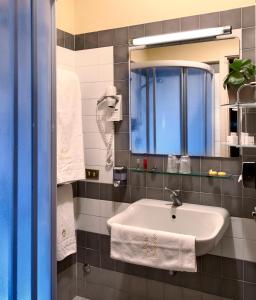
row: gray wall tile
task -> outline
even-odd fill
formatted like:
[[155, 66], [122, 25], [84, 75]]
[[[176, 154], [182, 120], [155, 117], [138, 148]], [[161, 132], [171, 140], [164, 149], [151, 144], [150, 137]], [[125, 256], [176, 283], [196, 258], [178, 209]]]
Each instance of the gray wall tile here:
[[132, 186], [141, 186], [146, 187], [147, 185], [147, 174], [145, 173], [139, 173], [131, 172], [130, 177], [130, 181]]
[[200, 177], [190, 176], [181, 176], [182, 180], [181, 179], [182, 184], [181, 185], [181, 189], [184, 191], [195, 191], [200, 192], [201, 188], [201, 179]]
[[117, 151], [120, 150], [129, 150], [129, 134], [127, 133], [116, 133], [115, 136], [115, 148]]
[[130, 154], [128, 150], [122, 150], [118, 151], [115, 151], [115, 165], [118, 166], [129, 166], [129, 164]]
[[78, 34], [80, 35], [75, 35], [75, 48], [76, 52], [77, 50], [81, 50], [85, 49], [85, 35], [83, 34]]
[[249, 282], [256, 283], [256, 263], [249, 262], [245, 261], [244, 264], [244, 280]]
[[146, 282], [146, 289], [147, 299], [150, 300], [163, 300], [164, 296], [164, 284], [156, 281], [148, 280]]
[[220, 170], [221, 166], [221, 163], [219, 158], [202, 158], [201, 163], [201, 171], [203, 172], [207, 172], [211, 169], [216, 171]]
[[185, 203], [200, 204], [201, 200], [200, 199], [200, 194], [199, 192], [195, 192], [187, 191], [189, 192], [183, 191], [182, 190], [182, 195], [181, 193], [182, 199]]
[[238, 181], [239, 176], [233, 176], [231, 179], [227, 180], [226, 179], [220, 180], [222, 184], [222, 194], [227, 195], [238, 196], [242, 196], [242, 186], [241, 181], [239, 184]]
[[162, 22], [152, 22], [154, 23], [149, 23], [145, 24], [145, 35], [148, 36], [162, 34]]
[[128, 80], [129, 76], [128, 67], [128, 63], [124, 62], [126, 63], [118, 63], [114, 64], [114, 78], [115, 82], [117, 80]]
[[116, 122], [115, 125], [115, 132], [118, 133], [129, 133], [129, 116], [125, 116], [127, 115], [123, 116], [123, 120], [120, 122]]
[[129, 56], [128, 50], [128, 46], [126, 45], [123, 45], [119, 46], [114, 46], [114, 62], [117, 63], [124, 62], [128, 62]]
[[128, 44], [128, 27], [122, 27], [124, 28], [120, 28], [114, 29], [114, 45], [123, 45]]
[[148, 173], [147, 176], [147, 186], [154, 188], [163, 188], [163, 175], [161, 174], [154, 174]]
[[242, 217], [247, 218], [252, 218], [252, 213], [254, 210], [255, 205], [256, 207], [256, 199], [255, 197], [253, 198], [244, 197], [243, 199], [242, 208]]
[[222, 207], [226, 208], [229, 212], [231, 216], [236, 217], [242, 217], [242, 198], [240, 197], [236, 197], [223, 195], [222, 200]]
[[109, 184], [102, 184], [102, 182], [100, 185], [100, 189], [99, 198], [103, 200], [107, 200], [112, 201], [113, 199], [113, 192], [114, 188], [113, 185]]
[[131, 186], [131, 203], [132, 203], [136, 201], [141, 199], [146, 198], [146, 189], [145, 187], [141, 187]]
[[85, 197], [95, 199], [99, 199], [100, 189], [99, 191], [100, 186], [99, 183], [86, 182], [85, 191]]
[[217, 178], [201, 178], [201, 191], [204, 193], [210, 193], [217, 194], [221, 194], [221, 180]]
[[214, 27], [218, 27], [220, 23], [220, 19], [219, 12], [213, 12], [215, 13], [204, 14], [199, 16], [200, 20], [200, 28], [207, 28]]
[[212, 194], [202, 193], [200, 194], [201, 198], [201, 204], [211, 206], [221, 206], [221, 195], [216, 194]]
[[202, 288], [203, 292], [215, 295], [220, 295], [221, 293], [221, 288], [222, 282], [220, 278], [212, 277], [214, 276], [204, 275], [202, 278]]
[[132, 39], [145, 36], [145, 26], [143, 23], [142, 25], [138, 25], [130, 26], [128, 29], [128, 38], [131, 39]]
[[87, 232], [85, 236], [86, 242], [86, 248], [87, 248], [98, 251], [100, 250], [100, 235], [92, 232]]
[[221, 257], [212, 255], [206, 255], [202, 257], [202, 272], [207, 274], [220, 277], [221, 273]]
[[98, 45], [99, 47], [103, 47], [112, 46], [113, 45], [114, 37], [114, 31], [112, 30], [105, 30], [103, 31], [99, 31], [98, 34]]
[[228, 279], [222, 279], [221, 290], [221, 296], [228, 298], [230, 298], [236, 300], [243, 300], [243, 284], [242, 282]]
[[89, 264], [93, 266], [99, 267], [100, 265], [100, 256], [99, 252], [91, 249], [86, 249], [84, 260], [84, 263]]
[[181, 176], [177, 175], [164, 175], [164, 188], [165, 186], [167, 187], [176, 190], [174, 189], [180, 190], [181, 188]]
[[147, 195], [146, 195], [148, 199], [154, 199], [163, 200], [164, 198], [164, 193], [163, 189], [159, 188], [147, 188], [146, 193], [147, 191]]
[[64, 47], [71, 50], [75, 50], [75, 45], [74, 36], [72, 34], [65, 32], [64, 35]]
[[120, 202], [124, 202], [129, 203], [131, 202], [130, 197], [130, 190], [128, 186], [121, 186], [116, 188], [115, 188], [113, 192], [113, 201]]
[[229, 258], [222, 257], [221, 260], [222, 264], [221, 265], [221, 276], [227, 278], [241, 280], [243, 280], [244, 267], [243, 266], [244, 262], [243, 261]]
[[255, 31], [255, 27], [251, 28], [246, 28], [242, 30], [242, 47], [243, 49], [248, 48], [255, 48], [255, 36], [256, 32]]
[[57, 46], [63, 47], [65, 46], [64, 43], [64, 31], [63, 31], [59, 29], [57, 29]]
[[169, 284], [165, 284], [164, 287], [164, 300], [171, 300], [172, 298], [176, 300], [183, 300], [183, 290], [182, 288], [178, 286], [174, 286]]
[[253, 300], [255, 299], [256, 291], [256, 284], [249, 283], [245, 283], [244, 286], [244, 300]]
[[181, 31], [188, 31], [192, 30], [199, 29], [199, 16], [191, 16], [187, 17], [181, 18]]
[[170, 33], [179, 32], [181, 29], [181, 20], [179, 19], [173, 19], [169, 20], [163, 21], [162, 28], [163, 33]]
[[85, 188], [86, 182], [84, 181], [79, 181], [77, 187], [77, 197], [85, 197]]
[[235, 175], [240, 175], [241, 173], [241, 158], [231, 158], [227, 159], [223, 158], [221, 161], [221, 171], [225, 171], [227, 173]]
[[84, 38], [85, 40], [85, 49], [97, 48], [98, 46], [98, 34], [97, 32], [93, 32], [91, 33], [86, 33]]
[[255, 6], [249, 6], [251, 7], [246, 7], [242, 8], [242, 28], [251, 27], [255, 26], [256, 22], [255, 21]]
[[116, 86], [117, 90], [117, 92], [121, 94], [122, 96], [123, 115], [128, 115], [129, 113], [129, 98], [128, 91], [129, 89], [128, 80], [124, 80], [120, 81], [119, 80], [115, 80], [114, 85]]
[[236, 29], [241, 27], [241, 9], [239, 8], [237, 9], [233, 9], [225, 11], [221, 11], [220, 14], [220, 26], [222, 26], [231, 25], [233, 29]]

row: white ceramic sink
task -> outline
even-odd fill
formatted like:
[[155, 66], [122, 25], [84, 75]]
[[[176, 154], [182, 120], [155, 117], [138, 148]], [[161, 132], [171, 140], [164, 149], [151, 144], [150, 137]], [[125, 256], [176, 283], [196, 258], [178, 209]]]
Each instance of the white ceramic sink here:
[[161, 231], [165, 231], [187, 235], [192, 235], [196, 237], [196, 255], [199, 256], [208, 253], [213, 250], [223, 236], [229, 225], [230, 219], [229, 213], [226, 209], [218, 207], [200, 205], [183, 203], [183, 205], [178, 207], [174, 207], [166, 201], [155, 200], [151, 199], [142, 199], [130, 205], [127, 209], [111, 218], [107, 222], [108, 228], [111, 233], [111, 225], [114, 223], [157, 230]]

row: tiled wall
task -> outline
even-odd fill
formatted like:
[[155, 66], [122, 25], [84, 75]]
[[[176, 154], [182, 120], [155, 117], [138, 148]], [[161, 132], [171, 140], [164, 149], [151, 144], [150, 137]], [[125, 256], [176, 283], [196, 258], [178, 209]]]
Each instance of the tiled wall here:
[[[256, 151], [247, 149], [240, 158], [231, 159], [213, 158], [192, 158], [192, 168], [196, 171], [207, 171], [211, 168], [226, 171], [235, 175], [231, 180], [164, 175], [139, 174], [133, 173], [129, 174], [128, 185], [115, 188], [111, 185], [102, 183], [79, 182], [76, 192], [78, 198], [78, 226], [82, 231], [78, 231], [78, 261], [82, 263], [89, 263], [98, 268], [104, 282], [99, 286], [108, 286], [108, 277], [104, 276], [105, 269], [125, 274], [130, 274], [141, 277], [139, 282], [150, 279], [162, 284], [169, 283], [189, 289], [201, 291], [192, 298], [191, 294], [189, 299], [217, 299], [203, 293], [211, 294], [227, 298], [248, 300], [255, 299], [256, 291], [256, 264], [245, 260], [256, 261], [255, 229], [256, 225], [251, 218], [251, 212], [256, 204], [256, 190], [246, 189], [236, 182], [241, 171], [241, 161], [256, 160]], [[175, 189], [181, 189], [184, 201], [192, 203], [220, 206], [227, 208], [232, 216], [232, 227], [227, 233], [220, 246], [213, 255], [208, 255], [199, 259], [199, 272], [195, 274], [184, 273], [180, 272], [175, 277], [165, 276], [163, 271], [155, 269], [149, 271], [145, 268], [111, 261], [109, 255], [109, 238], [104, 224], [110, 208], [113, 207], [113, 213], [117, 212], [119, 203], [131, 203], [141, 198], [167, 199], [169, 195], [164, 192], [165, 185]], [[58, 44], [72, 49], [79, 50], [114, 46], [114, 83], [123, 97], [124, 103], [123, 107], [124, 121], [117, 125], [115, 129], [115, 164], [135, 167], [137, 155], [129, 154], [129, 132], [128, 119], [129, 109], [128, 86], [128, 39], [148, 35], [224, 25], [231, 25], [235, 28], [242, 28], [242, 56], [256, 61], [255, 44], [255, 7], [246, 8], [159, 22], [78, 35], [72, 38], [69, 34], [58, 31]], [[163, 170], [166, 165], [166, 158], [161, 156], [149, 157], [149, 167], [156, 163], [159, 169]], [[86, 294], [90, 290], [85, 287], [90, 278], [78, 273], [78, 279], [84, 281], [78, 290], [81, 296]], [[125, 276], [121, 274], [122, 281], [118, 279], [114, 288], [116, 294], [125, 283]], [[105, 250], [100, 249], [103, 239]], [[137, 297], [128, 295], [130, 300]], [[121, 299], [114, 295], [112, 299]], [[174, 290], [169, 296], [174, 295]], [[182, 299], [187, 299], [183, 294]]]
[[[105, 93], [106, 89], [109, 85], [113, 85], [114, 76], [113, 61], [113, 47], [104, 47], [95, 49], [78, 51], [75, 52], [69, 49], [58, 46], [57, 49], [57, 66], [61, 66], [77, 73], [81, 84], [82, 104], [83, 125], [85, 162], [86, 168], [100, 170], [99, 181], [103, 183], [107, 183], [111, 184], [113, 180], [113, 168], [106, 169], [105, 164], [107, 151], [99, 130], [96, 120], [96, 104], [98, 99]], [[107, 140], [109, 136], [114, 133], [114, 128], [107, 124]], [[114, 148], [114, 143], [115, 139], [113, 137], [113, 158], [115, 157]]]
[[[99, 181], [103, 183], [107, 183], [111, 184], [113, 180], [113, 168], [105, 169], [107, 152], [106, 147], [101, 136], [96, 120], [96, 109], [97, 101], [101, 96], [105, 94], [106, 88], [111, 85], [113, 86], [114, 75], [113, 62], [113, 47], [103, 47], [101, 48], [77, 51], [75, 52], [76, 70], [80, 80], [82, 96], [83, 120], [84, 137], [85, 159], [86, 168], [99, 170]], [[104, 122], [108, 141], [110, 136], [114, 134], [114, 127], [108, 122]], [[113, 152], [113, 159], [114, 157], [114, 150], [112, 146]], [[113, 137], [113, 145], [115, 140]]]
[[[113, 260], [110, 257], [110, 240], [109, 236], [82, 231], [78, 231], [78, 240], [80, 246], [78, 250], [77, 283], [77, 287], [78, 295], [83, 296], [92, 297], [91, 300], [112, 299], [129, 299], [133, 300], [138, 299], [142, 300], [151, 299], [171, 299], [220, 300], [221, 298], [237, 300], [251, 300], [255, 299], [256, 270], [256, 264], [240, 260], [211, 255], [206, 255], [197, 259], [198, 269], [197, 273], [178, 272], [173, 276], [169, 275], [169, 271], [135, 265]], [[99, 293], [99, 288], [102, 292], [106, 286], [112, 288], [110, 293], [119, 295], [112, 298], [108, 294]], [[88, 263], [92, 266], [92, 272], [88, 275], [83, 268], [83, 263]], [[184, 295], [180, 287], [191, 290]], [[119, 298], [120, 292], [124, 292], [124, 298]], [[136, 276], [135, 281], [138, 283], [133, 285], [133, 276]]]

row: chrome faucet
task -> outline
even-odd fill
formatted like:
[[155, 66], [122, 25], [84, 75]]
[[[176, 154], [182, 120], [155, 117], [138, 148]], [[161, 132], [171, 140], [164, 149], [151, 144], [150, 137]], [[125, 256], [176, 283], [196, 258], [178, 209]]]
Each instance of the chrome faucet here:
[[170, 200], [172, 201], [172, 205], [176, 207], [179, 206], [183, 205], [182, 204], [182, 201], [180, 197], [181, 197], [181, 191], [179, 190], [173, 190], [169, 188], [165, 187], [164, 189], [167, 191], [170, 191]]

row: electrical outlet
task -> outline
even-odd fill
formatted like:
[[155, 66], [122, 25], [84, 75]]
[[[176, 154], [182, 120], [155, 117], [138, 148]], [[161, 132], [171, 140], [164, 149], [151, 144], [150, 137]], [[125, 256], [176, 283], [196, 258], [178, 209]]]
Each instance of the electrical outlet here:
[[86, 179], [98, 180], [99, 178], [99, 170], [93, 169], [87, 169], [85, 170], [86, 172]]

